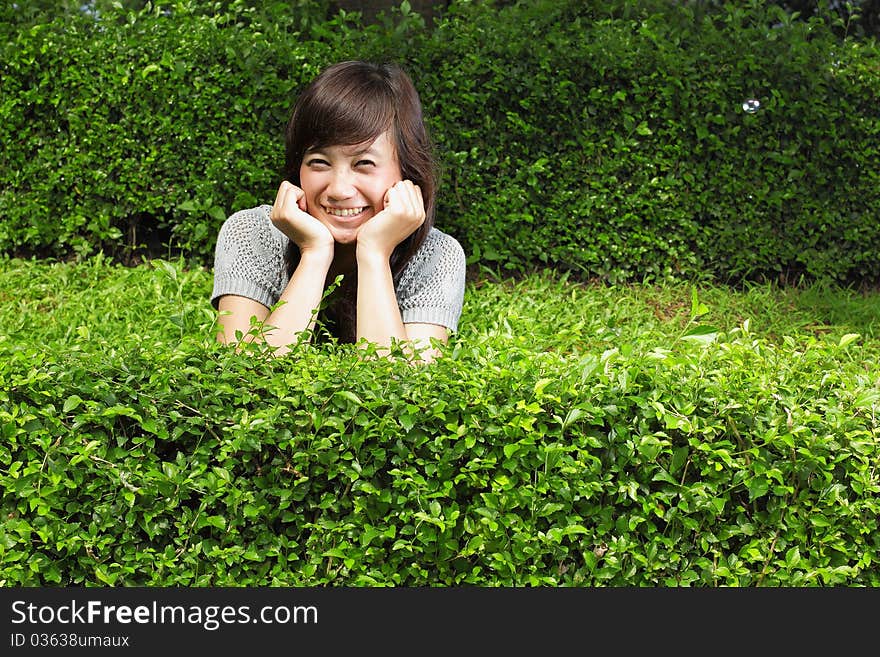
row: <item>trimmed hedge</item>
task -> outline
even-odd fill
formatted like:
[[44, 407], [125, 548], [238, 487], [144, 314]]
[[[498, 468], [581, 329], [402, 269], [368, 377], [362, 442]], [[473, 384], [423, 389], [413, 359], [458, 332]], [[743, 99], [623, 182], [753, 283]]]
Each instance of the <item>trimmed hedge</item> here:
[[94, 252], [95, 248], [133, 247], [157, 236], [171, 237], [171, 242], [205, 257], [229, 208], [255, 204], [274, 189], [269, 185], [280, 169], [278, 140], [295, 91], [332, 59], [327, 47], [319, 43], [296, 43], [284, 24], [268, 27], [238, 22], [235, 15], [208, 16], [180, 11], [170, 17], [160, 12], [127, 16], [127, 20], [96, 22], [88, 16], [65, 17], [53, 23], [36, 25], [4, 44], [3, 107], [3, 142], [11, 145], [3, 171], [0, 243], [5, 249], [25, 248], [57, 255]]
[[[706, 310], [693, 295], [690, 322], [633, 326], [619, 293], [533, 278], [529, 287], [487, 282], [469, 288], [462, 332], [431, 367], [359, 358], [351, 345], [304, 346], [283, 359], [223, 348], [212, 342], [212, 313], [204, 307], [211, 274], [164, 261], [140, 268], [114, 268], [100, 261], [77, 266], [5, 261], [2, 280], [22, 281], [23, 311], [4, 318], [0, 338], [0, 577], [1, 585], [296, 586], [326, 585], [775, 586], [880, 586], [880, 512], [877, 338], [862, 348], [854, 334], [768, 339], [743, 322], [724, 330], [699, 323]], [[555, 323], [537, 322], [543, 312], [565, 303], [570, 312]], [[118, 305], [119, 288], [140, 290], [130, 304]], [[58, 322], [38, 321], [49, 310]]]
[[[473, 261], [516, 271], [545, 265], [611, 281], [677, 276], [709, 276], [721, 280], [775, 277], [870, 283], [880, 281], [880, 190], [877, 41], [839, 40], [821, 17], [803, 21], [758, 2], [709, 8], [698, 3], [527, 1], [502, 5], [460, 0], [430, 27], [404, 3], [381, 23], [364, 27], [355, 13], [320, 23], [291, 13], [267, 19], [238, 4], [215, 15], [183, 5], [134, 14], [68, 17], [11, 35], [2, 46], [0, 129], [6, 163], [0, 172], [0, 250], [7, 253], [132, 255], [142, 245], [183, 251], [198, 262], [209, 263], [218, 226], [234, 210], [273, 198], [282, 161], [282, 129], [295, 94], [327, 63], [349, 57], [400, 59], [411, 71], [422, 94], [445, 174], [439, 202], [439, 224], [461, 240]], [[741, 108], [749, 98], [761, 103], [754, 115]]]
[[[822, 21], [799, 22], [764, 4], [730, 5], [704, 14], [684, 3], [529, 2], [496, 12], [470, 10], [438, 27], [427, 44], [410, 55], [426, 62], [420, 72], [431, 80], [428, 113], [439, 117], [439, 133], [449, 164], [448, 207], [475, 260], [515, 268], [545, 264], [615, 281], [678, 275], [734, 280], [781, 275], [876, 282], [880, 264], [880, 224], [876, 221], [880, 175], [878, 153], [880, 65], [876, 43], [837, 42]], [[757, 114], [744, 112], [741, 104], [751, 98], [761, 102]]]

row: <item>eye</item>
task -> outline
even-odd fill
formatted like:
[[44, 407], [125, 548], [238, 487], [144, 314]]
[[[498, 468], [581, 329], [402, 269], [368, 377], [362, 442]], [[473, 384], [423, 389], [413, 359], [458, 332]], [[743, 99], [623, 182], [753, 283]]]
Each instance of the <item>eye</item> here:
[[318, 157], [309, 158], [306, 162], [307, 167], [328, 167], [329, 163], [324, 159]]
[[375, 166], [375, 162], [371, 160], [365, 159], [361, 159], [363, 160], [358, 160], [355, 165], [357, 167], [373, 167]]

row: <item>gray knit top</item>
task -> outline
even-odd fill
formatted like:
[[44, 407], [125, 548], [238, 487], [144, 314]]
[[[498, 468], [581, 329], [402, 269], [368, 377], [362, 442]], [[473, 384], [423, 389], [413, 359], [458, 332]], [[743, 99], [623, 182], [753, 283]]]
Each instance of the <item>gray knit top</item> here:
[[[221, 225], [215, 249], [214, 278], [211, 302], [216, 310], [221, 295], [232, 294], [250, 298], [270, 308], [278, 301], [288, 282], [285, 255], [290, 239], [274, 226], [270, 218], [270, 204], [235, 212]], [[456, 332], [462, 310], [465, 285], [466, 261], [463, 249], [455, 238], [432, 227], [423, 244], [393, 282], [403, 323], [430, 323], [444, 326]]]

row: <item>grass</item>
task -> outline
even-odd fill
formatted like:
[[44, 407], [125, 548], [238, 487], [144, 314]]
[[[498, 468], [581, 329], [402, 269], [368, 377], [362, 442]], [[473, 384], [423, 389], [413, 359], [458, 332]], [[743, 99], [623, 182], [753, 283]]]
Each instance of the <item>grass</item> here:
[[876, 360], [880, 339], [880, 293], [866, 293], [825, 285], [782, 287], [772, 284], [751, 284], [739, 289], [723, 286], [676, 281], [662, 283], [617, 285], [578, 283], [545, 270], [517, 280], [484, 279], [471, 282], [462, 319], [461, 340], [472, 334], [479, 336], [499, 333], [511, 336], [526, 336], [534, 349], [572, 353], [597, 352], [623, 344], [660, 345], [676, 340], [696, 324], [712, 327], [725, 334], [746, 324], [753, 336], [783, 345], [787, 339], [801, 344], [816, 340], [839, 342], [844, 336], [857, 334], [861, 355], [868, 361]]
[[[750, 284], [738, 289], [679, 281], [661, 283], [616, 285], [582, 283], [545, 269], [519, 278], [501, 278], [489, 271], [469, 282], [459, 332], [453, 342], [508, 340], [532, 350], [577, 355], [628, 345], [661, 346], [676, 340], [696, 324], [724, 333], [746, 325], [751, 335], [781, 345], [787, 340], [799, 344], [817, 340], [838, 342], [845, 336], [857, 335], [850, 355], [871, 365], [880, 353], [880, 294], [818, 284], [783, 287], [772, 284]], [[212, 279], [208, 268], [185, 268], [181, 262], [156, 261], [135, 267], [120, 266], [100, 257], [76, 263], [6, 258], [0, 259], [0, 336], [11, 343], [43, 345], [47, 349], [76, 347], [88, 351], [91, 342], [144, 339], [166, 341], [211, 339], [214, 313], [208, 301]]]

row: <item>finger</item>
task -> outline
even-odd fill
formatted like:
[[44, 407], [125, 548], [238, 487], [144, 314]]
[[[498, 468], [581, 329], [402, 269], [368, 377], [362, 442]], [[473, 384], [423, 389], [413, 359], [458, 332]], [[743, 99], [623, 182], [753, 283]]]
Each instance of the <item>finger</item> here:
[[284, 202], [285, 207], [290, 215], [295, 214], [298, 208], [302, 209], [305, 194], [301, 188], [288, 182], [285, 195]]
[[399, 181], [390, 187], [385, 196], [389, 199], [389, 203], [393, 205], [403, 212], [408, 212], [411, 210], [410, 191], [408, 184], [407, 186], [408, 181]]
[[270, 220], [274, 220], [277, 218], [280, 211], [283, 206], [284, 199], [286, 192], [286, 186], [290, 184], [286, 180], [282, 180], [278, 188], [272, 208], [270, 211]]
[[284, 191], [280, 201], [279, 208], [287, 218], [296, 214], [298, 210], [306, 211], [307, 204], [304, 191], [300, 188], [285, 180]]
[[408, 205], [408, 210], [411, 215], [419, 219], [420, 223], [424, 220], [425, 214], [425, 210], [423, 198], [421, 192], [420, 187], [410, 181], [406, 181], [407, 185], [405, 186], [406, 198]]
[[425, 205], [422, 193], [420, 187], [417, 185], [413, 184], [413, 200], [415, 204], [415, 210], [419, 216], [421, 216], [424, 220], [425, 210]]

